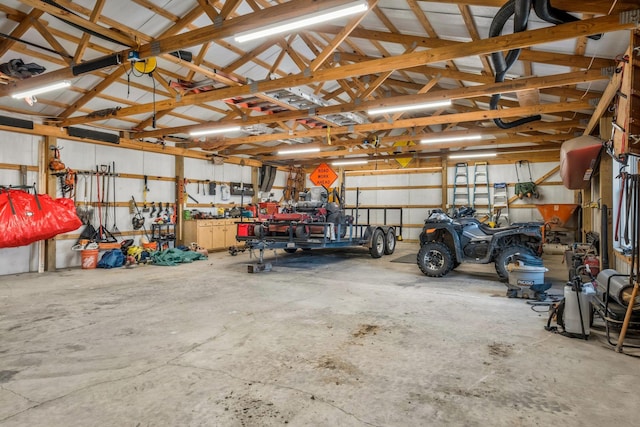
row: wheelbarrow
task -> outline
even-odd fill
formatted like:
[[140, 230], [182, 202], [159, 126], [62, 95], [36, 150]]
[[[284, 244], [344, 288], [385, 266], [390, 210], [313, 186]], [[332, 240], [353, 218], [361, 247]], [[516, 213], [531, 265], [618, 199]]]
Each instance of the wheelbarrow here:
[[[532, 179], [530, 164], [528, 160], [520, 160], [515, 162], [515, 166], [517, 179], [517, 182], [515, 186], [515, 193], [518, 198], [522, 199], [525, 197], [529, 198], [532, 197], [538, 199], [540, 195], [535, 184]], [[526, 165], [529, 175], [529, 181], [520, 182], [520, 172], [525, 166]], [[524, 178], [524, 172], [523, 174], [523, 180]]]

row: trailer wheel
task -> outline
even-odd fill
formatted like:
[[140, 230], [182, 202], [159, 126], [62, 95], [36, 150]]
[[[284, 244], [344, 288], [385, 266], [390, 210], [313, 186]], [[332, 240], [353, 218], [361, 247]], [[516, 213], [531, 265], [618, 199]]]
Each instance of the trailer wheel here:
[[291, 254], [296, 252], [297, 250], [297, 248], [284, 248], [284, 251], [287, 253]]
[[265, 235], [265, 228], [263, 225], [259, 224], [254, 226], [254, 234], [256, 238], [260, 239], [264, 237]]
[[385, 236], [382, 230], [376, 229], [373, 234], [371, 242], [370, 255], [374, 258], [380, 258], [384, 254], [385, 246]]
[[295, 231], [295, 235], [297, 238], [304, 239], [308, 239], [310, 235], [310, 227], [307, 225], [297, 225]]
[[396, 237], [395, 232], [393, 228], [390, 228], [387, 232], [385, 238], [384, 254], [387, 255], [393, 254], [395, 250], [396, 244]]

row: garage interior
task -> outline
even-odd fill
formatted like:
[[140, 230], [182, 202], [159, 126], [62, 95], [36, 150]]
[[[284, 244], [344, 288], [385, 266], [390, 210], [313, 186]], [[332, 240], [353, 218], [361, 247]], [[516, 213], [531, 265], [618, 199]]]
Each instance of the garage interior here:
[[636, 0], [287, 0], [131, 0], [4, 0], [0, 10], [0, 426], [51, 425], [347, 425], [634, 425], [639, 391], [640, 299], [638, 292], [640, 108], [640, 11]]

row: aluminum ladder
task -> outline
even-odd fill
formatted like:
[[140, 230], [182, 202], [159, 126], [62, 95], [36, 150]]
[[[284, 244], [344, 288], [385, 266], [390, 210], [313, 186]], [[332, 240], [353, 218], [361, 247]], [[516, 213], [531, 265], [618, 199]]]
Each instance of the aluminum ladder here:
[[474, 164], [473, 185], [473, 195], [472, 206], [476, 211], [475, 215], [479, 218], [489, 219], [491, 215], [491, 205], [489, 187], [488, 166], [488, 162], [477, 162]]
[[456, 163], [454, 176], [453, 199], [453, 209], [465, 206], [470, 206], [470, 197], [468, 175], [468, 167], [467, 163]]
[[506, 225], [510, 225], [509, 214], [509, 208], [508, 204], [509, 200], [508, 191], [508, 187], [507, 183], [503, 182], [494, 183], [493, 187], [494, 191], [493, 196], [493, 219], [498, 227], [499, 219], [504, 218]]

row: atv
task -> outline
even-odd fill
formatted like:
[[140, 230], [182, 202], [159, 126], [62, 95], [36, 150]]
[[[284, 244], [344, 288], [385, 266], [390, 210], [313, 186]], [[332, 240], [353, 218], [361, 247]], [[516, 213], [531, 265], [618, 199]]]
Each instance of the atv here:
[[498, 228], [492, 228], [473, 217], [474, 209], [470, 208], [460, 208], [453, 217], [438, 209], [432, 211], [426, 220], [420, 236], [421, 247], [417, 256], [417, 263], [420, 269], [425, 275], [433, 277], [442, 277], [463, 263], [485, 264], [494, 262], [496, 270], [501, 280], [506, 281], [508, 277], [507, 265], [514, 260], [515, 255], [527, 255], [540, 256], [542, 251], [542, 223], [529, 222]]

